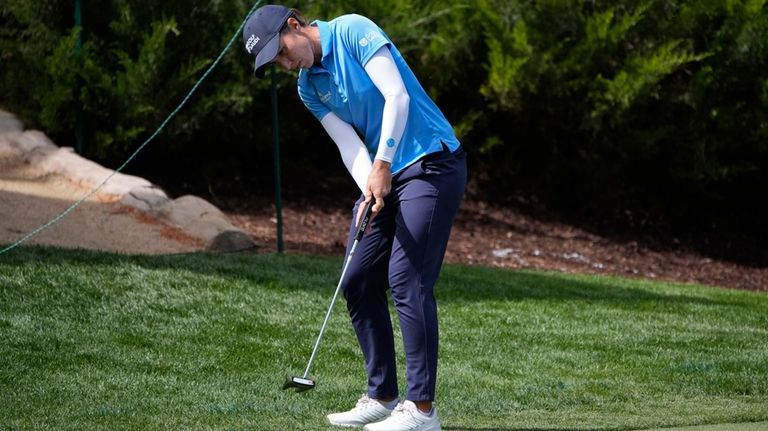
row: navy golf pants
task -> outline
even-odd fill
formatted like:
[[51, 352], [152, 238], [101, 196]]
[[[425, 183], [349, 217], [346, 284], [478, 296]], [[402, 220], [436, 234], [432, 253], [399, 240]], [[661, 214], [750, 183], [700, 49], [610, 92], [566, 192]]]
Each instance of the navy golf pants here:
[[[399, 320], [406, 359], [407, 399], [414, 401], [432, 401], [435, 397], [438, 350], [438, 330], [437, 307], [433, 292], [440, 271], [454, 217], [462, 200], [467, 178], [465, 153], [460, 149], [453, 154], [444, 147], [444, 151], [426, 156], [393, 177], [392, 192], [385, 198], [385, 206], [372, 222], [369, 232], [363, 236], [348, 267], [342, 286], [352, 323], [362, 350], [368, 375], [368, 395], [375, 399], [385, 399], [398, 396], [395, 347], [386, 291], [390, 289]], [[357, 210], [362, 198], [355, 205], [346, 252], [353, 244]]]

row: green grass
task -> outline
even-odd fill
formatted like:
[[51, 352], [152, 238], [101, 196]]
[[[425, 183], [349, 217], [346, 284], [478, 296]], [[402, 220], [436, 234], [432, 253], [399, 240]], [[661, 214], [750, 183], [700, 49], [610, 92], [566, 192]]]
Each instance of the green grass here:
[[[301, 394], [279, 390], [286, 375], [302, 373], [340, 273], [341, 259], [278, 255], [137, 257], [33, 247], [17, 249], [0, 257], [0, 429], [111, 430], [327, 430], [324, 414], [349, 407], [365, 390], [365, 376], [361, 357], [341, 299], [337, 305], [312, 373], [318, 381], [316, 390]], [[436, 289], [440, 308], [441, 346], [438, 404], [445, 430], [630, 429], [768, 420], [768, 295], [692, 285], [448, 265]]]

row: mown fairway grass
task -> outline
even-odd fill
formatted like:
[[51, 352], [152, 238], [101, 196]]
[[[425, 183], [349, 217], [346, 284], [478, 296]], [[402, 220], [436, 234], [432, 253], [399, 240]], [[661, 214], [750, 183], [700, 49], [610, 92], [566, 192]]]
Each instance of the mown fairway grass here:
[[[361, 358], [342, 300], [338, 303], [312, 373], [318, 381], [316, 390], [301, 394], [279, 390], [286, 375], [302, 373], [340, 273], [341, 259], [277, 255], [133, 257], [36, 247], [17, 249], [0, 257], [0, 429], [105, 430], [327, 430], [324, 414], [349, 407], [365, 390], [365, 377]], [[634, 429], [667, 426], [768, 420], [768, 295], [691, 285], [447, 265], [437, 288], [442, 336], [438, 404], [445, 430]]]

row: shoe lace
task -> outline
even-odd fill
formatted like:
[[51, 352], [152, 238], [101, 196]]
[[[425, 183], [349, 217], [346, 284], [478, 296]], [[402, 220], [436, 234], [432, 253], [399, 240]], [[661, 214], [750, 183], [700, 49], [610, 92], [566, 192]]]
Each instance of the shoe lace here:
[[373, 402], [373, 403], [377, 402], [366, 395], [363, 395], [357, 402], [355, 407], [353, 410], [357, 411], [364, 410]]
[[404, 403], [398, 403], [398, 404], [393, 411], [390, 417], [390, 420], [397, 423], [401, 423], [412, 422], [414, 419], [414, 411], [406, 407]]

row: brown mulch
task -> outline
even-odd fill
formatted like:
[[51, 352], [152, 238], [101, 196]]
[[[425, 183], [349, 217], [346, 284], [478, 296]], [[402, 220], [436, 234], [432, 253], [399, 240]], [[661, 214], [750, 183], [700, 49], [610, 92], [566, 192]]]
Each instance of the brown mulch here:
[[[466, 199], [457, 215], [446, 255], [446, 262], [509, 268], [531, 268], [572, 273], [585, 273], [701, 284], [768, 292], [768, 266], [740, 263], [705, 255], [675, 237], [657, 236], [651, 238], [638, 234], [607, 235], [549, 217], [528, 214], [511, 208], [494, 206], [478, 200]], [[327, 200], [320, 203], [299, 198], [283, 200], [284, 245], [286, 253], [342, 256], [351, 215], [351, 200], [347, 206]], [[250, 234], [260, 245], [263, 252], [276, 252], [276, 219], [273, 199], [255, 197], [246, 199], [215, 199], [215, 203], [232, 219], [233, 223]]]

